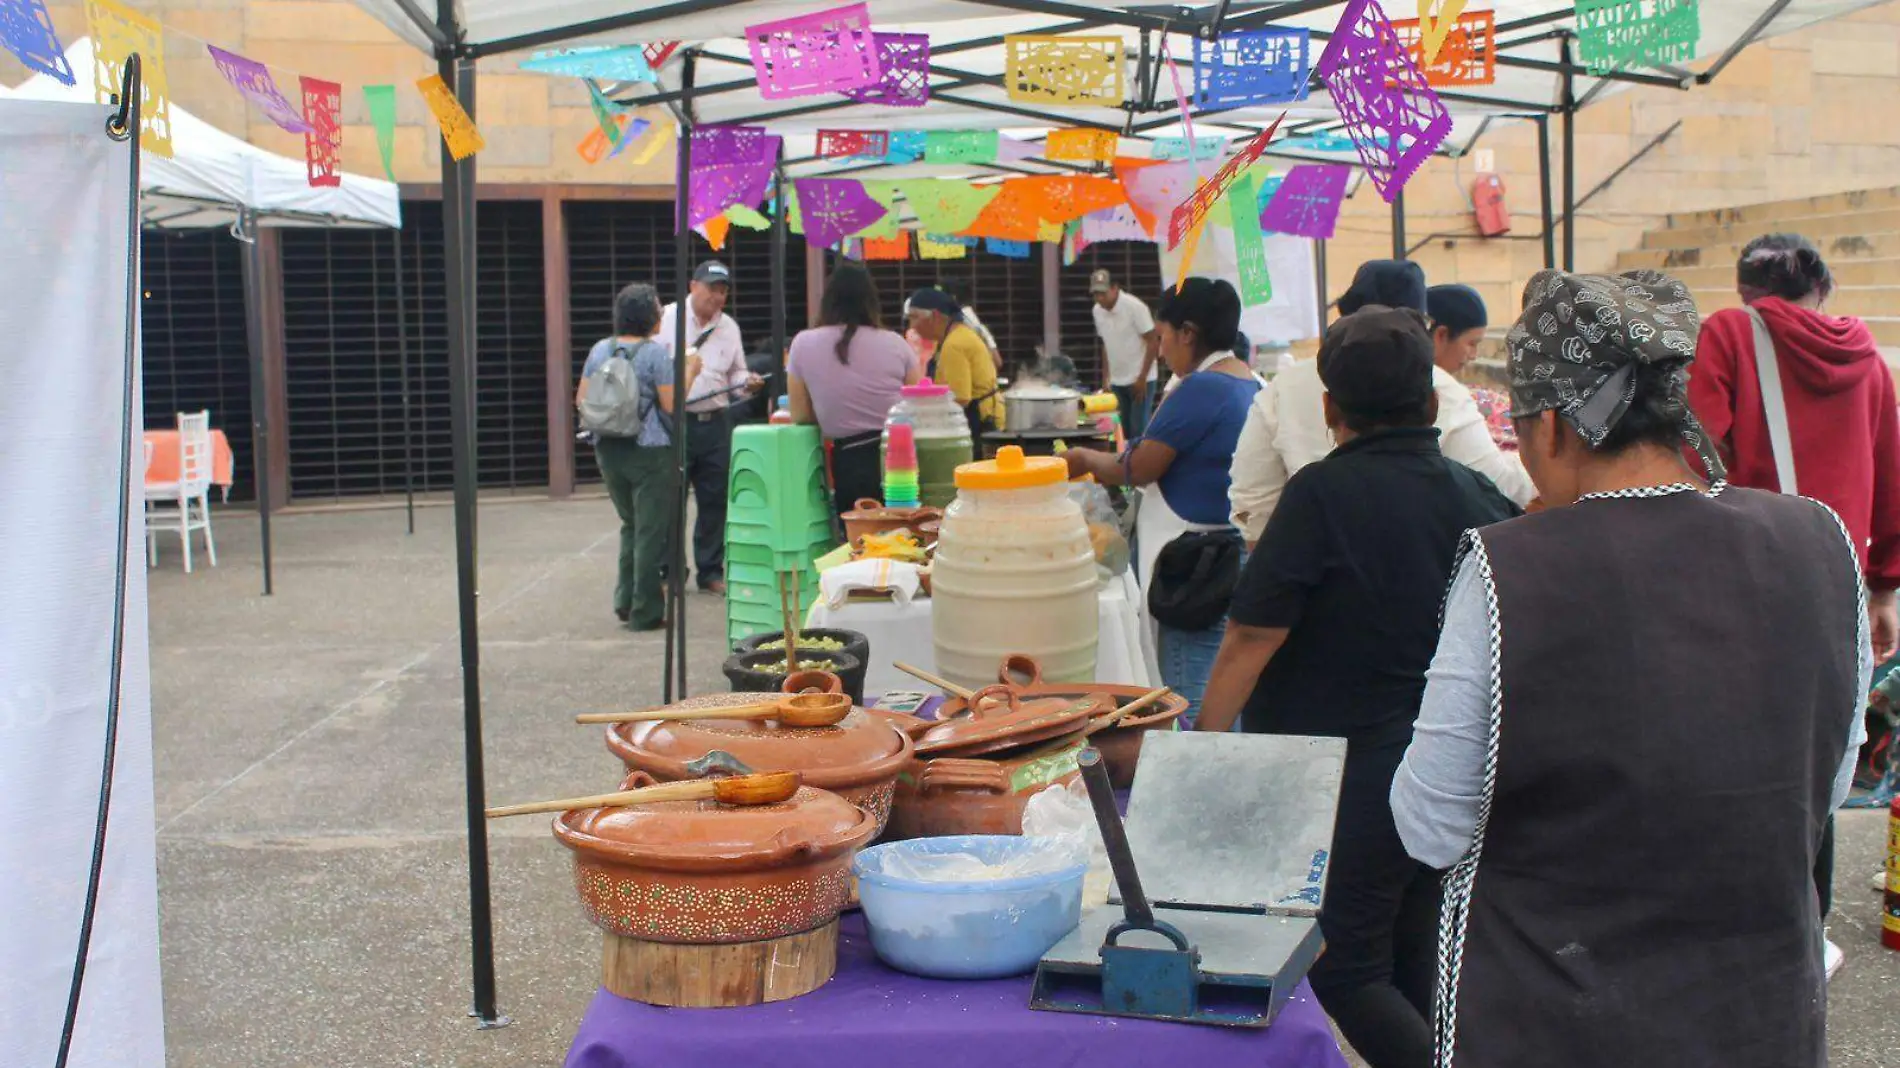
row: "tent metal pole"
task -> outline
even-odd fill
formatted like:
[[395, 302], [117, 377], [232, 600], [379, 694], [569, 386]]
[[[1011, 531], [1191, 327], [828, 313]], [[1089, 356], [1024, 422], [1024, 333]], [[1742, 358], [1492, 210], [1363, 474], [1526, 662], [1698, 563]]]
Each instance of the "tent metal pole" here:
[[1404, 190], [1400, 188], [1396, 192], [1391, 202], [1392, 259], [1404, 260], [1409, 258], [1406, 241], [1406, 220]]
[[400, 398], [402, 413], [405, 501], [408, 534], [413, 535], [415, 531], [415, 514], [413, 440], [410, 373], [410, 356], [408, 340], [406, 288], [402, 250], [403, 230], [393, 230], [393, 257], [395, 269], [400, 378]]
[[[474, 416], [477, 336], [475, 326], [476, 240], [476, 167], [474, 157], [456, 161], [445, 143], [442, 147], [443, 213], [447, 303], [446, 330], [450, 400], [459, 632], [463, 691], [465, 780], [469, 868], [472, 1005], [470, 1013], [484, 1030], [512, 1023], [497, 1008], [489, 853], [485, 814], [485, 784], [481, 702], [477, 551], [477, 476]], [[476, 114], [474, 62], [452, 47], [438, 51], [438, 72], [471, 117]], [[448, 41], [460, 42], [456, 0], [438, 0], [438, 24]]]
[[262, 595], [273, 595], [272, 540], [270, 522], [273, 507], [268, 473], [270, 465], [269, 444], [270, 433], [268, 392], [264, 380], [264, 326], [262, 320], [263, 261], [256, 214], [241, 210], [236, 229], [244, 248], [242, 278], [245, 295], [246, 325], [250, 367], [253, 449], [253, 482], [260, 523], [262, 579]]
[[1328, 242], [1325, 238], [1313, 240], [1319, 332], [1323, 338], [1325, 332], [1328, 312], [1330, 305], [1327, 266]]
[[685, 576], [688, 557], [686, 516], [692, 483], [688, 477], [690, 421], [682, 405], [690, 384], [686, 381], [687, 355], [687, 317], [689, 309], [692, 254], [689, 205], [689, 181], [692, 166], [691, 137], [697, 52], [689, 48], [684, 54], [682, 68], [682, 128], [677, 140], [676, 191], [676, 234], [674, 290], [677, 295], [673, 345], [676, 407], [674, 440], [675, 464], [679, 479], [673, 528], [672, 558], [668, 578], [669, 605], [668, 654], [662, 698], [669, 703], [687, 695], [687, 629], [685, 599]]
[[1555, 225], [1550, 157], [1550, 140], [1549, 119], [1548, 115], [1538, 115], [1533, 118], [1537, 125], [1539, 162], [1540, 196], [1542, 226], [1541, 233], [1544, 267], [1549, 270], [1556, 267]]
[[1696, 83], [1706, 85], [1712, 81], [1744, 50], [1757, 39], [1790, 4], [1793, 0], [1774, 0], [1740, 37], [1736, 39], [1707, 70], [1695, 76]]
[[1567, 36], [1560, 45], [1562, 59], [1565, 69], [1561, 89], [1561, 108], [1563, 151], [1562, 193], [1563, 203], [1562, 236], [1562, 266], [1565, 271], [1575, 271], [1575, 124], [1576, 104], [1574, 92], [1574, 76], [1571, 71], [1572, 40]]
[[[786, 285], [787, 211], [775, 210], [772, 223], [770, 249], [772, 265], [771, 280], [773, 373], [766, 405], [768, 414], [775, 408], [776, 398], [787, 391], [785, 358], [788, 338], [788, 299]], [[784, 169], [784, 150], [781, 139], [774, 181], [775, 206], [786, 204], [787, 178]]]

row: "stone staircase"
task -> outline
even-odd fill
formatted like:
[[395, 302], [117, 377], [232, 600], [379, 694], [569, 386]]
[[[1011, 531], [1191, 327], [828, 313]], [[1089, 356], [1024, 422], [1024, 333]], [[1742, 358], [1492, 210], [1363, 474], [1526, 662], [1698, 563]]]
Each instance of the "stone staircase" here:
[[1816, 243], [1834, 274], [1837, 287], [1826, 308], [1832, 314], [1857, 316], [1867, 321], [1890, 366], [1900, 368], [1900, 186], [1668, 216], [1665, 227], [1646, 233], [1640, 248], [1620, 254], [1618, 268], [1650, 267], [1666, 270], [1692, 287], [1702, 313], [1741, 305], [1735, 286], [1735, 266], [1743, 245], [1755, 237], [1770, 232], [1798, 232]]

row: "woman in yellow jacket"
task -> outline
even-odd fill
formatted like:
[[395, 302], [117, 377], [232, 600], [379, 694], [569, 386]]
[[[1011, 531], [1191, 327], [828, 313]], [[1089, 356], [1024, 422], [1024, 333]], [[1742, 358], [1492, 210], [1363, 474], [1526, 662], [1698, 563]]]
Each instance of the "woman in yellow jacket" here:
[[981, 434], [1000, 425], [1002, 402], [998, 393], [996, 368], [989, 351], [979, 334], [965, 322], [960, 306], [953, 296], [937, 288], [924, 288], [912, 295], [906, 307], [910, 325], [921, 337], [937, 345], [930, 377], [951, 390], [970, 423], [973, 444], [980, 450]]

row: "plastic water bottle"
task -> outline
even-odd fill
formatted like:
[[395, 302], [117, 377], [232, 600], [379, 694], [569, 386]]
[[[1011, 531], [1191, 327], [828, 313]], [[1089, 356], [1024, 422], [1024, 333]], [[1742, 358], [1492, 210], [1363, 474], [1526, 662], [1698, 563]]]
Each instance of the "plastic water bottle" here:
[[778, 398], [776, 406], [769, 418], [770, 425], [790, 425], [794, 422], [789, 408], [789, 395], [782, 395]]

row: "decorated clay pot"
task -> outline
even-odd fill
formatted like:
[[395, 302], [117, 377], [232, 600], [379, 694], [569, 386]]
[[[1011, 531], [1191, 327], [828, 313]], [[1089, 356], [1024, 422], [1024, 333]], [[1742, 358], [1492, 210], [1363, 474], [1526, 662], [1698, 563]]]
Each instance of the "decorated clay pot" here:
[[[570, 810], [554, 820], [555, 837], [575, 853], [575, 885], [589, 919], [608, 933], [644, 941], [700, 944], [758, 942], [811, 930], [833, 921], [850, 897], [850, 857], [877, 834], [876, 818], [835, 794], [806, 785], [784, 803], [735, 807], [712, 801], [671, 801], [624, 807]], [[638, 772], [627, 779], [630, 787], [651, 780]]]
[[[607, 747], [632, 771], [643, 771], [664, 782], [700, 777], [686, 766], [718, 752], [755, 771], [800, 771], [806, 785], [832, 791], [872, 814], [880, 830], [888, 819], [897, 775], [912, 760], [912, 740], [888, 721], [855, 707], [842, 722], [830, 727], [788, 728], [771, 721], [723, 720], [662, 721], [612, 725], [606, 735]], [[676, 703], [672, 708], [687, 709], [746, 706], [776, 699], [781, 694], [752, 692], [705, 695]]]
[[893, 812], [884, 840], [953, 835], [984, 834], [1021, 835], [1023, 815], [1031, 797], [1050, 786], [1066, 785], [1079, 777], [1075, 756], [1083, 744], [1079, 741], [1052, 754], [992, 759], [942, 758], [918, 762], [898, 780]]

